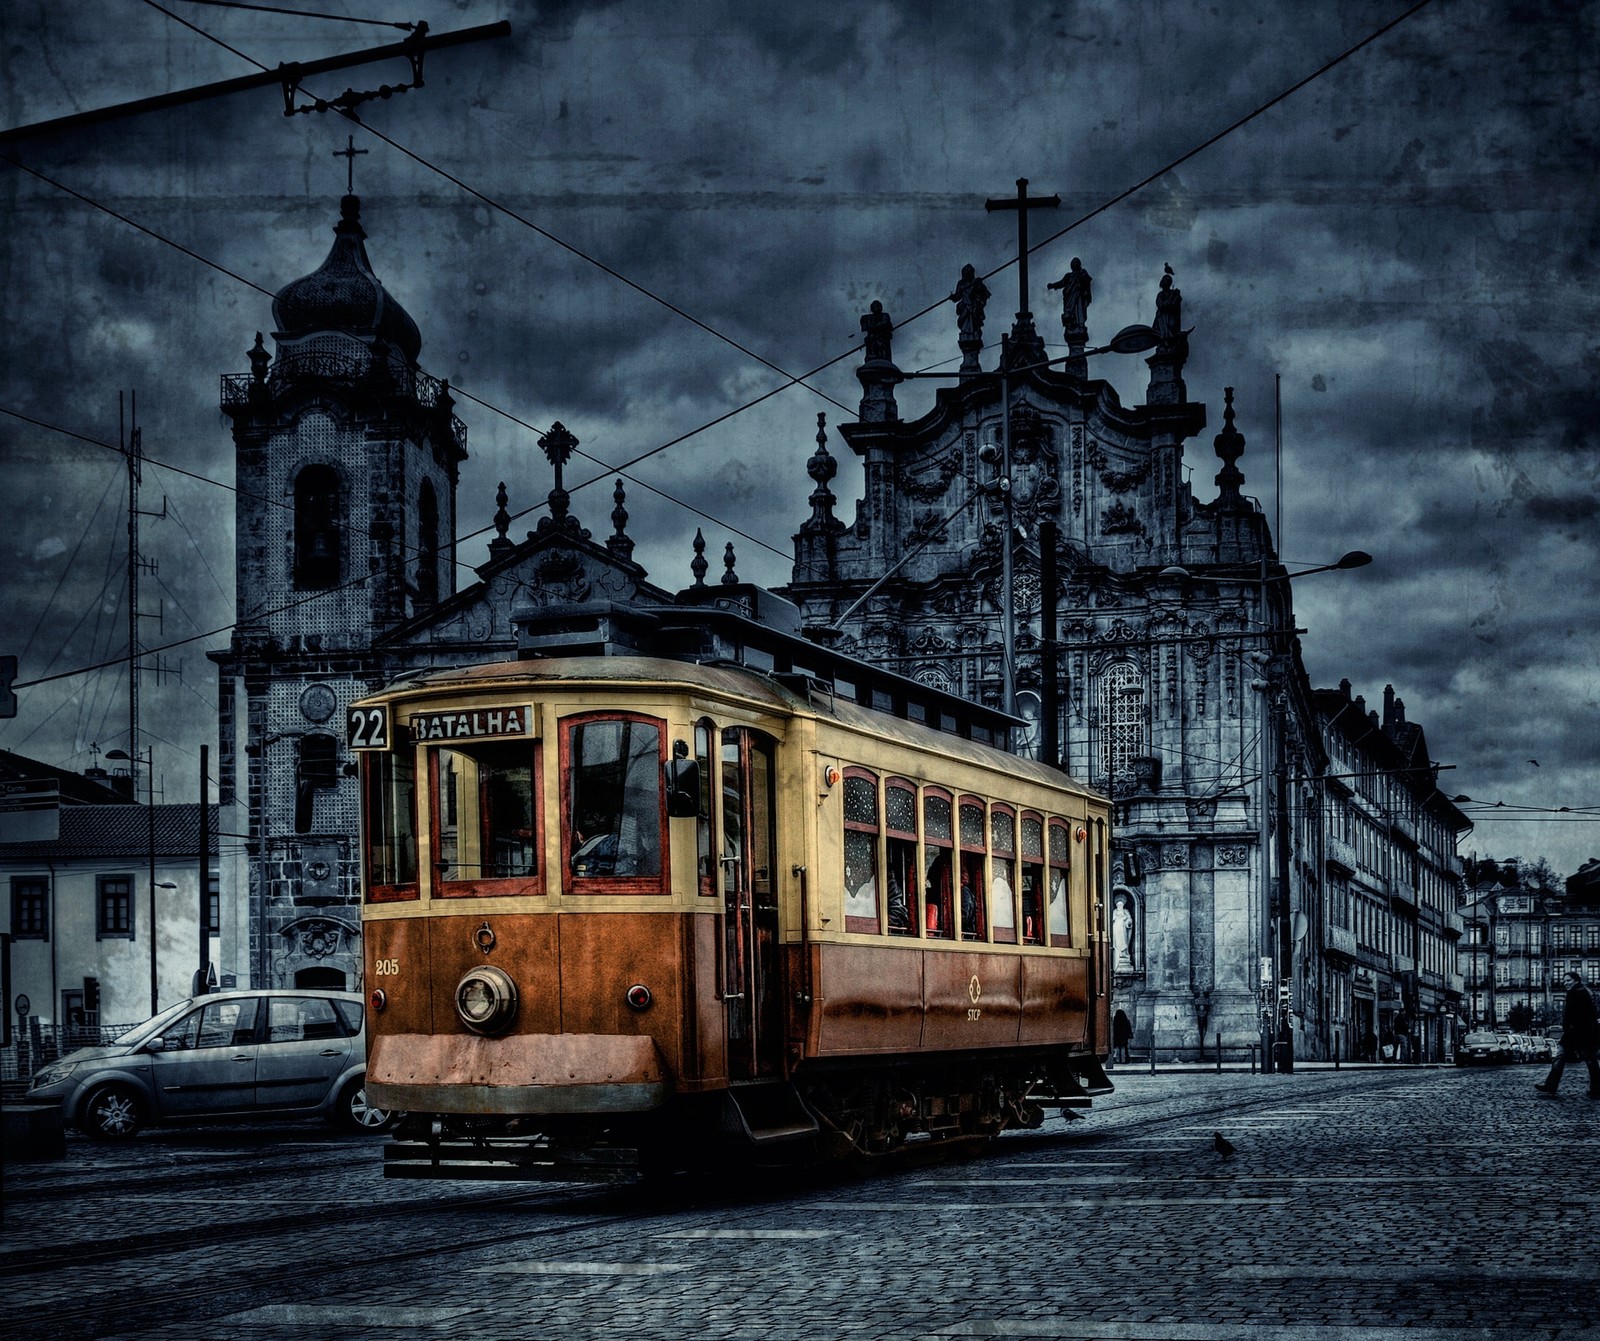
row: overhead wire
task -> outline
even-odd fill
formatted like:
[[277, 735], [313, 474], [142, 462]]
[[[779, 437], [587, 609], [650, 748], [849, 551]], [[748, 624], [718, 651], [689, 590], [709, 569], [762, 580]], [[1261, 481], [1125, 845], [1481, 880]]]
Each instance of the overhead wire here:
[[[711, 334], [788, 379], [783, 385], [776, 387], [735, 409], [715, 418], [687, 433], [678, 436], [630, 459], [620, 467], [607, 467], [603, 474], [590, 480], [581, 482], [574, 490], [585, 487], [610, 474], [618, 473], [662, 451], [723, 422], [796, 384], [805, 385], [807, 379], [850, 356], [857, 349], [855, 344], [806, 372], [797, 375], [790, 373], [747, 348], [739, 342], [725, 335], [642, 286], [624, 276], [602, 262], [541, 228], [536, 224], [477, 190], [448, 172], [364, 122], [351, 111], [343, 114], [350, 120], [359, 125], [366, 131], [415, 161], [444, 177], [454, 184], [510, 217], [522, 223], [540, 235], [570, 251], [575, 255], [595, 265], [609, 275], [655, 301]], [[1425, 7], [1432, 0], [1420, 0], [1418, 3], [1343, 53], [1259, 107], [1254, 111], [1239, 119], [1223, 130], [1217, 133], [1170, 163], [1114, 197], [1099, 208], [1085, 215], [1029, 249], [1029, 254], [1065, 235], [1105, 210], [1153, 182], [1190, 158], [1210, 147], [1229, 134], [1251, 121], [1268, 109], [1288, 97], [1372, 42], [1399, 23]], [[6, 155], [0, 155], [4, 160], [56, 188], [61, 190], [85, 203], [102, 210], [118, 220], [159, 241], [171, 246], [203, 264], [209, 265], [239, 282], [270, 296], [273, 296], [261, 286], [229, 269], [170, 239], [164, 238], [153, 230], [86, 196], [34, 169]], [[237, 50], [204, 30], [167, 10], [153, 0], [145, 0], [145, 3], [167, 15], [184, 26], [217, 43], [234, 54], [264, 70], [268, 67], [244, 53]], [[66, 673], [62, 676], [53, 676], [17, 683], [14, 687], [18, 688], [30, 686], [76, 673], [84, 673], [111, 664], [119, 664], [119, 662], [107, 662]], [[949, 300], [947, 295], [924, 307], [900, 323], [903, 326], [941, 307]], [[207, 637], [216, 636], [234, 627], [230, 624], [213, 631], [190, 638], [167, 644], [162, 648], [153, 650], [165, 650]], [[469, 393], [462, 392], [470, 399], [519, 423], [524, 423], [516, 417]], [[808, 389], [828, 400], [833, 404], [841, 406], [847, 413], [855, 413], [850, 407], [846, 406], [814, 388], [807, 386]], [[485, 527], [457, 539], [469, 539], [474, 536], [486, 533], [491, 528]], [[985, 278], [991, 277], [1016, 261], [1012, 260], [986, 274]], [[6, 412], [36, 423], [42, 422], [6, 409]], [[277, 608], [277, 612], [291, 608], [304, 602], [298, 601]], [[315, 599], [327, 594], [327, 592], [319, 592], [307, 599]], [[520, 516], [537, 509], [529, 508], [518, 514]], [[747, 537], [759, 544], [766, 544], [752, 537]], [[524, 427], [532, 428], [532, 426], [523, 424]], [[725, 524], [717, 521], [718, 526]], [[707, 516], [706, 520], [715, 520]], [[645, 484], [645, 488], [653, 488]], [[670, 495], [662, 494], [670, 499]], [[206, 478], [200, 476], [194, 478]]]

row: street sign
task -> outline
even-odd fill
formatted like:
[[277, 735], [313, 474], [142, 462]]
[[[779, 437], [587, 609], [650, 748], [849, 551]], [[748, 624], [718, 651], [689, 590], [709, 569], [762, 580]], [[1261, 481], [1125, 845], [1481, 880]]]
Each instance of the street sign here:
[[51, 842], [59, 838], [60, 784], [54, 779], [18, 779], [0, 782], [0, 842]]
[[31, 1002], [28, 996], [24, 994], [18, 994], [14, 1002], [14, 1008], [17, 1015], [25, 1017], [29, 1014], [31, 1007]]

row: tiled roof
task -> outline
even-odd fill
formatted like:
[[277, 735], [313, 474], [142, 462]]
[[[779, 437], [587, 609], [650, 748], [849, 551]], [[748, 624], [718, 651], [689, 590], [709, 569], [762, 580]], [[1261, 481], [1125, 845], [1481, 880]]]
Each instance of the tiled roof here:
[[[144, 805], [62, 806], [58, 839], [51, 841], [0, 843], [0, 861], [43, 860], [95, 857], [129, 858], [147, 860], [150, 852], [150, 813]], [[200, 806], [196, 803], [154, 806], [155, 853], [158, 859], [198, 859], [199, 849]], [[213, 859], [218, 855], [218, 807], [213, 805], [210, 809], [210, 848]]]

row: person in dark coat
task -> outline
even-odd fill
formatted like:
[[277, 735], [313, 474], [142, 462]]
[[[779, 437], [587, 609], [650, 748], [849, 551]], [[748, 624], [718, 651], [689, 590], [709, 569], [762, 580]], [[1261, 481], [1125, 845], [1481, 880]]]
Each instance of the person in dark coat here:
[[1568, 1061], [1584, 1060], [1589, 1074], [1589, 1098], [1600, 1099], [1600, 1065], [1597, 1061], [1597, 1051], [1600, 1047], [1600, 1024], [1594, 999], [1577, 970], [1569, 970], [1564, 976], [1566, 991], [1562, 1021], [1561, 1051], [1545, 1080], [1534, 1087], [1543, 1095], [1552, 1097], [1556, 1095], [1563, 1071]]

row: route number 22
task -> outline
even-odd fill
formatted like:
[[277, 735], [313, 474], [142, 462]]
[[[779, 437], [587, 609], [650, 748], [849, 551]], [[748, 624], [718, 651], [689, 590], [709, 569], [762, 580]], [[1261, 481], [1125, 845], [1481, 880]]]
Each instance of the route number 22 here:
[[380, 707], [353, 708], [348, 711], [347, 725], [348, 744], [351, 749], [386, 750], [390, 745], [387, 708]]

